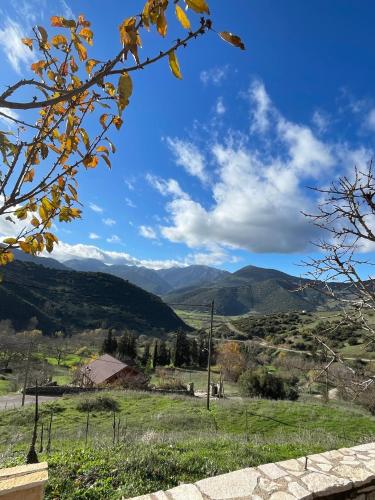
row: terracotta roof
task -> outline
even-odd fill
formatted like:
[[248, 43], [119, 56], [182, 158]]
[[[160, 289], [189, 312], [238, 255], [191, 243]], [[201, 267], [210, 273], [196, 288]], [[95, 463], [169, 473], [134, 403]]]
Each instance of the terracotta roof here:
[[119, 372], [121, 372], [125, 368], [129, 367], [129, 365], [124, 363], [113, 357], [107, 354], [104, 354], [81, 369], [90, 380], [95, 384], [100, 384], [105, 382]]

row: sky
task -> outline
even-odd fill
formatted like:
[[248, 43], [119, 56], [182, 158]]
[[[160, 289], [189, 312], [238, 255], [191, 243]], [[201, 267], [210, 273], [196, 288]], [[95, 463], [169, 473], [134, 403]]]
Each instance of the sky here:
[[[316, 213], [317, 197], [309, 187], [324, 187], [340, 175], [350, 174], [354, 166], [364, 165], [372, 158], [375, 145], [375, 47], [373, 40], [375, 5], [372, 0], [310, 0], [238, 0], [231, 2], [211, 0], [209, 4], [214, 27], [217, 31], [226, 30], [240, 35], [246, 46], [245, 52], [232, 47], [213, 33], [200, 38], [178, 54], [183, 75], [182, 81], [173, 77], [165, 59], [134, 76], [134, 89], [121, 131], [112, 132], [111, 137], [117, 148], [110, 171], [101, 166], [80, 176], [80, 199], [84, 206], [82, 219], [70, 224], [57, 224], [56, 231], [60, 241], [52, 256], [63, 261], [70, 258], [93, 257], [108, 263], [123, 263], [159, 268], [191, 264], [205, 264], [233, 271], [247, 265], [275, 268], [296, 275], [304, 274], [300, 262], [316, 252], [312, 243], [322, 236], [301, 212]], [[83, 13], [91, 22], [95, 34], [92, 57], [110, 57], [119, 50], [118, 24], [125, 18], [140, 11], [142, 2], [105, 1], [93, 0], [0, 0], [0, 88], [29, 75], [33, 56], [19, 41], [36, 23], [48, 28], [50, 15], [76, 16]], [[155, 55], [167, 45], [165, 41], [151, 36], [142, 53], [144, 57]], [[171, 38], [181, 36], [183, 32], [174, 21], [170, 24]], [[0, 234], [7, 234], [6, 222], [0, 220]]]

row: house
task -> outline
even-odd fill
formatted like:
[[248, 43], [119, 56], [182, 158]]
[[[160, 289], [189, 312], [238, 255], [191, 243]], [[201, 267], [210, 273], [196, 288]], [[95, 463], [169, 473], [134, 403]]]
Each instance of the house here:
[[85, 387], [104, 385], [109, 385], [121, 381], [121, 379], [138, 376], [140, 372], [135, 367], [130, 364], [125, 363], [108, 354], [104, 354], [80, 369], [81, 385]]

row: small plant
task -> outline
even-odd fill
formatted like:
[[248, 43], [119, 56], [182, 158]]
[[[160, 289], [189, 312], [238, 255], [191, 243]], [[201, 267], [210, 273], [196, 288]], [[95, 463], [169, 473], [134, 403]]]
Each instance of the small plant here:
[[117, 401], [111, 397], [105, 395], [101, 395], [94, 398], [89, 398], [79, 402], [77, 405], [77, 410], [83, 412], [93, 412], [97, 411], [116, 412], [119, 410], [119, 405]]

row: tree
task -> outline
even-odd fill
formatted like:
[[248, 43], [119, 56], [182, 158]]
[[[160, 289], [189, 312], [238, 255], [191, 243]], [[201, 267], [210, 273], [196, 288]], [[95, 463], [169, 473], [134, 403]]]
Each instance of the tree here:
[[158, 363], [158, 351], [159, 349], [158, 340], [155, 340], [154, 344], [153, 345], [152, 362], [152, 367], [155, 369]]
[[256, 397], [260, 397], [268, 399], [287, 399], [294, 400], [298, 399], [298, 392], [296, 388], [297, 379], [289, 380], [268, 372], [266, 369], [259, 369], [255, 371], [247, 370], [239, 378], [239, 382], [240, 392], [245, 396]]
[[202, 335], [201, 334], [198, 344], [198, 358], [199, 366], [202, 368], [206, 369], [208, 364], [208, 339]]
[[105, 354], [111, 354], [111, 355], [115, 353], [118, 347], [116, 338], [114, 337], [113, 336], [112, 329], [109, 329], [107, 335], [102, 344], [101, 352]]
[[[52, 15], [51, 23], [54, 33], [51, 37], [43, 26], [35, 26], [32, 37], [21, 40], [32, 51], [38, 52], [40, 58], [30, 66], [35, 78], [24, 78], [9, 86], [0, 96], [0, 115], [15, 124], [16, 132], [0, 132], [0, 147], [3, 163], [0, 174], [0, 215], [6, 216], [11, 221], [24, 221], [25, 225], [21, 231], [6, 238], [0, 250], [0, 264], [4, 265], [13, 260], [12, 248], [19, 248], [25, 252], [34, 255], [44, 250], [51, 252], [58, 240], [53, 231], [52, 222], [56, 219], [62, 222], [69, 222], [81, 216], [78, 199], [78, 174], [81, 170], [94, 168], [102, 161], [111, 168], [110, 154], [115, 152], [115, 147], [108, 137], [108, 131], [114, 127], [120, 129], [123, 122], [122, 114], [129, 103], [133, 90], [132, 73], [141, 71], [163, 59], [167, 59], [173, 75], [180, 79], [182, 75], [177, 57], [178, 50], [205, 33], [212, 31], [212, 21], [208, 18], [209, 8], [205, 0], [178, 0], [171, 2], [164, 0], [147, 0], [141, 13], [129, 17], [122, 21], [119, 27], [119, 48], [110, 59], [102, 62], [87, 52], [93, 44], [94, 34], [89, 23], [82, 14], [75, 20]], [[171, 8], [187, 34], [169, 42], [167, 49], [141, 59], [140, 53], [142, 31], [155, 28], [159, 35], [166, 38]], [[223, 40], [244, 50], [244, 45], [240, 38], [226, 31], [217, 33]], [[88, 117], [98, 120], [99, 130], [95, 136], [90, 137], [85, 128]], [[183, 8], [188, 8], [200, 17], [196, 27], [192, 29], [190, 21]], [[13, 110], [21, 110], [25, 112], [21, 119], [14, 116]], [[131, 55], [135, 63], [128, 62]]]
[[246, 367], [246, 360], [244, 355], [241, 350], [239, 343], [234, 341], [226, 342], [221, 344], [218, 350], [217, 363], [222, 371], [225, 378], [233, 381], [237, 381], [239, 377]]
[[63, 332], [61, 331], [57, 331], [53, 336], [54, 341], [53, 342], [53, 348], [56, 354], [57, 360], [57, 365], [60, 366], [61, 360], [61, 359], [69, 350], [69, 345], [66, 340], [66, 338]]
[[198, 344], [195, 338], [190, 341], [190, 349], [191, 363], [195, 366], [197, 366], [199, 363], [199, 357]]
[[[356, 369], [348, 365], [329, 344], [343, 328], [352, 332], [362, 329], [367, 346], [375, 342], [375, 324], [370, 320], [375, 311], [375, 291], [374, 282], [367, 266], [374, 264], [364, 258], [365, 251], [372, 249], [375, 242], [374, 222], [375, 212], [375, 180], [372, 161], [362, 169], [355, 167], [351, 175], [343, 176], [326, 188], [315, 188], [322, 200], [315, 215], [305, 214], [318, 228], [324, 235], [316, 245], [320, 252], [320, 256], [304, 262], [308, 269], [308, 275], [312, 281], [305, 286], [312, 287], [325, 294], [341, 308], [341, 319], [332, 325], [328, 324], [319, 335], [312, 335], [326, 358], [326, 363], [316, 379], [325, 374], [328, 380], [329, 374], [338, 370], [337, 364], [342, 368], [339, 382], [345, 379], [346, 390], [356, 399], [373, 384], [375, 377], [369, 372], [365, 376], [357, 373]], [[342, 370], [347, 373], [343, 378]]]
[[135, 359], [137, 356], [137, 337], [131, 332], [125, 332], [120, 338], [118, 342], [117, 351], [120, 358], [126, 358]]
[[151, 344], [149, 341], [145, 343], [144, 350], [141, 359], [141, 364], [145, 367], [147, 367], [149, 365], [150, 359], [150, 352]]
[[157, 364], [157, 365], [161, 366], [165, 366], [170, 364], [170, 353], [168, 349], [165, 341], [161, 340], [159, 343], [158, 351]]
[[184, 365], [190, 365], [190, 347], [189, 342], [187, 338], [186, 333], [181, 330], [177, 332], [175, 339], [173, 353], [173, 363], [175, 367], [180, 367]]

